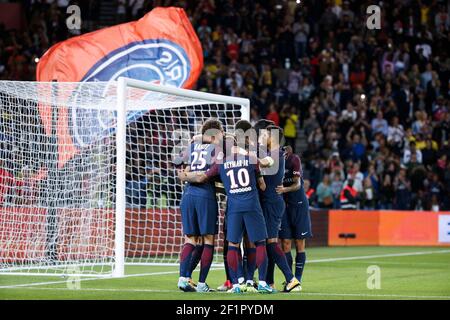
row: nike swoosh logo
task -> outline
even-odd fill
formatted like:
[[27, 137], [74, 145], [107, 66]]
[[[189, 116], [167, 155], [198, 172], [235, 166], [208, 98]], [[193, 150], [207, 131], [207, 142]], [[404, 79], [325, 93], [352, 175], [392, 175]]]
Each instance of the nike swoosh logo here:
[[303, 231], [301, 234], [302, 236], [307, 234], [308, 232], [303, 233]]

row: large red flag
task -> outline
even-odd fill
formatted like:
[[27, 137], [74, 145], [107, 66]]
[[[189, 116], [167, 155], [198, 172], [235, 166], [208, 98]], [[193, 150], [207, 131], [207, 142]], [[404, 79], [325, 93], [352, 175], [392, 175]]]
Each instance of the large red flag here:
[[[156, 81], [173, 86], [188, 88], [192, 87], [200, 75], [203, 64], [203, 58], [201, 44], [186, 14], [182, 8], [156, 8], [137, 21], [123, 24], [103, 29], [66, 40], [51, 47], [40, 60], [37, 67], [37, 81], [75, 82], [96, 81], [110, 81], [122, 76], [147, 81]], [[59, 107], [57, 132], [58, 142], [59, 166], [61, 167], [76, 154], [79, 147], [89, 142], [85, 134], [82, 140], [73, 132], [74, 128], [68, 128], [69, 117], [77, 117], [77, 111]], [[51, 106], [41, 104], [40, 112], [46, 132], [50, 135], [51, 129]], [[80, 122], [75, 119], [70, 119], [72, 124]], [[136, 118], [136, 114], [129, 117]], [[87, 128], [82, 128], [84, 133]]]

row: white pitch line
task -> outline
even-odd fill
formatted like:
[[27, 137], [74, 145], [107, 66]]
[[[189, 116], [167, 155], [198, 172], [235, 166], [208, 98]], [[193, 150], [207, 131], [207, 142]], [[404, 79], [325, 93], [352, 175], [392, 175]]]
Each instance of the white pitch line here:
[[[332, 258], [309, 260], [308, 263], [313, 263], [332, 262], [354, 260], [372, 259], [375, 258], [392, 257], [411, 256], [420, 255], [435, 254], [450, 253], [450, 250], [434, 250], [432, 251], [426, 251], [412, 252], [398, 253], [378, 255], [356, 256], [350, 257], [344, 257]], [[62, 281], [44, 282], [32, 283], [13, 285], [4, 286], [0, 286], [0, 289], [9, 289], [22, 287], [27, 288], [25, 287], [39, 286], [51, 284], [59, 284], [66, 283], [66, 280], [60, 280]], [[149, 273], [134, 274], [126, 275], [122, 278], [138, 277], [143, 276], [155, 276], [160, 275], [175, 274], [179, 272], [178, 270], [174, 271], [170, 271]], [[98, 280], [117, 279], [121, 278], [85, 278], [78, 281], [91, 281]], [[212, 268], [211, 271], [216, 270], [222, 270], [223, 268]]]
[[420, 255], [435, 254], [450, 253], [450, 250], [435, 250], [433, 251], [426, 251], [414, 252], [396, 253], [390, 254], [376, 255], [358, 256], [348, 257], [332, 258], [320, 259], [312, 260], [308, 260], [307, 263], [312, 263], [331, 262], [340, 261], [357, 260], [370, 259], [377, 258], [392, 257], [411, 256]]
[[[114, 279], [119, 280], [125, 278], [137, 277], [146, 276], [156, 276], [161, 275], [174, 274], [179, 273], [179, 269], [174, 271], [168, 271], [160, 272], [146, 273], [134, 274], [124, 275], [123, 277], [119, 278], [87, 278], [79, 279], [80, 282], [100, 280], [107, 280]], [[67, 283], [67, 279], [65, 280], [54, 281], [46, 282], [42, 282], [32, 283], [20, 284], [14, 285], [0, 286], [0, 289], [10, 289], [22, 287], [27, 288], [35, 286], [47, 285], [52, 284], [60, 284]], [[210, 271], [221, 270], [224, 268], [211, 268]]]
[[[375, 294], [353, 293], [325, 293], [315, 292], [311, 293], [307, 292], [303, 292], [299, 293], [295, 292], [292, 292], [288, 294], [283, 294], [287, 297], [290, 295], [303, 296], [325, 296], [348, 297], [363, 297], [386, 298], [425, 299], [450, 299], [450, 296], [421, 295], [409, 295], [387, 294]], [[150, 289], [127, 289], [105, 288], [82, 288], [77, 290], [66, 288], [57, 288], [29, 287], [26, 289], [35, 290], [56, 290], [63, 291], [67, 290], [74, 291], [93, 291], [116, 292], [122, 292], [145, 293], [180, 293], [180, 290], [172, 290]], [[214, 292], [220, 294], [228, 294], [225, 292]], [[242, 295], [245, 297], [247, 294]]]

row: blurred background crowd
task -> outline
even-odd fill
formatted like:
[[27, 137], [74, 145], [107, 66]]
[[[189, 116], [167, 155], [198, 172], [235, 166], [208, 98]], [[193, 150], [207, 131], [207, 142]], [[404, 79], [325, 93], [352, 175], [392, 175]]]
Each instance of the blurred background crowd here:
[[[23, 3], [26, 26], [23, 30], [8, 30], [0, 24], [0, 79], [21, 80], [34, 80], [37, 59], [53, 44], [72, 36], [109, 25], [137, 19], [156, 6], [180, 6], [185, 8], [203, 46], [205, 67], [195, 89], [252, 99], [251, 122], [266, 118], [283, 127], [287, 142], [302, 159], [306, 189], [313, 206], [323, 208], [339, 208], [342, 188], [351, 180], [357, 193], [356, 204], [360, 209], [450, 210], [450, 112], [449, 108], [450, 82], [450, 6], [447, 1], [431, 0], [358, 1], [338, 0], [265, 1], [235, 0], [157, 1], [132, 0], [102, 1], [28, 0]], [[83, 22], [81, 30], [69, 31], [65, 23], [68, 4], [79, 4]], [[366, 7], [378, 3], [381, 9], [381, 30], [369, 30], [366, 26]]]

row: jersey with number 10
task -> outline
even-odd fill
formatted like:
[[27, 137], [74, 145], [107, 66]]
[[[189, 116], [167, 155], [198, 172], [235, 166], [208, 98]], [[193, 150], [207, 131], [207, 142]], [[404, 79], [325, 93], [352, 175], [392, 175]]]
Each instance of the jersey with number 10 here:
[[[192, 143], [189, 147], [189, 166], [191, 172], [206, 171], [210, 168], [213, 163], [214, 159], [216, 145], [212, 144], [198, 143]], [[199, 184], [193, 183], [188, 183], [185, 189], [185, 194], [202, 197], [215, 199], [215, 190], [213, 182], [208, 182]]]
[[233, 154], [226, 158], [219, 164], [214, 164], [206, 174], [211, 178], [215, 176], [220, 175], [227, 197], [227, 212], [245, 212], [254, 211], [256, 206], [259, 206], [259, 198], [257, 186], [257, 180], [259, 176], [259, 167], [255, 157]]

